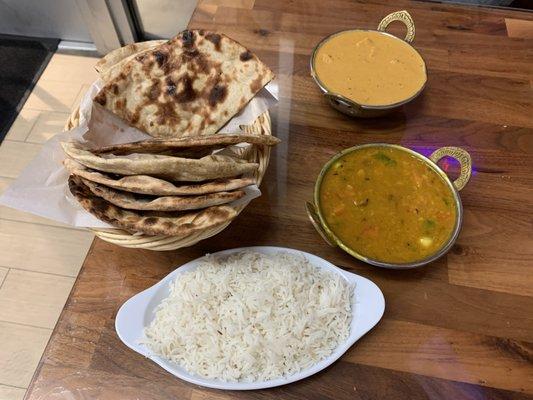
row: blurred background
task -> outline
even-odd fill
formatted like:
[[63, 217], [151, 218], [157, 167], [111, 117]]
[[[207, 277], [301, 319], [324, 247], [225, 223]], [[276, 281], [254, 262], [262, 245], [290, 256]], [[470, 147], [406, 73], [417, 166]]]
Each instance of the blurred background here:
[[97, 50], [102, 54], [127, 43], [155, 38], [167, 38], [172, 36], [178, 31], [185, 28], [196, 6], [197, 0], [30, 0], [0, 0], [0, 33], [41, 38], [54, 38], [62, 40], [61, 48]]
[[[185, 28], [197, 4], [197, 0], [0, 0], [0, 34], [16, 35], [28, 37], [60, 39], [59, 49], [97, 50], [102, 55], [113, 49], [132, 42], [160, 38], [168, 38]], [[457, 3], [476, 5], [533, 9], [533, 0], [439, 0], [434, 2]], [[231, 0], [225, 0], [212, 3], [231, 3]]]

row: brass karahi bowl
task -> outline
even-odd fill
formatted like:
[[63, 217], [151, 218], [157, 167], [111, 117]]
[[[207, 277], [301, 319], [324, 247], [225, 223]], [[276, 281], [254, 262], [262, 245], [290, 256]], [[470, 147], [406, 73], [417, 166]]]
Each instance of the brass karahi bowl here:
[[[359, 29], [344, 30], [331, 34], [320, 41], [313, 50], [310, 60], [310, 69], [312, 77], [322, 92], [327, 98], [331, 106], [339, 111], [352, 117], [367, 118], [378, 117], [398, 109], [416, 98], [423, 90], [427, 81], [427, 72], [424, 61], [423, 67], [424, 77], [424, 82], [420, 89], [413, 95], [398, 102], [392, 104], [380, 105], [368, 105], [360, 104], [340, 94], [330, 91], [324, 83], [320, 79], [316, 72], [315, 62], [318, 51], [324, 43], [328, 41], [333, 37], [347, 32], [356, 31], [378, 32], [379, 34], [384, 35], [399, 41], [405, 41], [413, 51], [417, 53], [422, 58], [416, 49], [409, 44], [413, 42], [415, 35], [415, 27], [413, 19], [407, 11], [403, 10], [392, 13], [386, 16], [378, 25], [377, 30]], [[407, 31], [405, 38], [401, 39], [384, 31], [392, 21], [399, 21], [406, 25]]]
[[[359, 260], [380, 267], [392, 269], [408, 269], [422, 266], [428, 264], [444, 255], [454, 244], [461, 230], [463, 215], [463, 210], [459, 192], [467, 183], [471, 177], [472, 167], [471, 157], [465, 150], [455, 147], [442, 147], [433, 152], [428, 158], [417, 152], [402, 146], [390, 144], [367, 144], [352, 147], [344, 150], [337, 154], [324, 165], [316, 181], [314, 189], [314, 203], [306, 202], [306, 208], [310, 221], [323, 239], [333, 247], [338, 247]], [[456, 208], [456, 218], [453, 230], [450, 236], [437, 252], [423, 259], [408, 263], [388, 263], [367, 257], [342, 242], [329, 227], [324, 216], [321, 211], [320, 196], [321, 184], [326, 173], [338, 159], [349, 153], [368, 147], [389, 147], [401, 150], [410, 154], [423, 162], [435, 172], [449, 188], [453, 196]], [[460, 176], [453, 182], [437, 164], [438, 161], [447, 156], [455, 159], [461, 164]]]

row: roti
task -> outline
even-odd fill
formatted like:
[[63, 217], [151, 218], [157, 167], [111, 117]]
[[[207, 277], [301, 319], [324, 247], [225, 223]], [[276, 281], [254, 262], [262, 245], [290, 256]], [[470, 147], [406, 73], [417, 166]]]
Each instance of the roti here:
[[106, 83], [94, 99], [95, 103], [112, 112], [131, 125], [157, 138], [172, 138], [214, 134], [251, 100], [253, 96], [273, 78], [273, 72], [252, 53], [242, 45], [222, 34], [201, 30], [186, 30], [167, 42], [135, 56], [121, 66], [119, 74]]
[[167, 196], [202, 195], [212, 193], [230, 191], [243, 188], [255, 183], [254, 178], [234, 178], [217, 180], [194, 184], [193, 183], [185, 184], [174, 183], [157, 178], [145, 175], [121, 176], [116, 176], [90, 169], [79, 163], [69, 158], [62, 161], [69, 173], [93, 182], [124, 191], [142, 194]]
[[229, 203], [244, 196], [245, 192], [241, 190], [237, 190], [232, 192], [221, 192], [195, 196], [166, 196], [158, 197], [135, 194], [114, 189], [82, 178], [82, 182], [90, 189], [92, 193], [121, 208], [137, 210], [172, 211], [178, 211], [200, 209], [223, 204]]
[[163, 235], [185, 237], [203, 230], [219, 226], [232, 220], [238, 214], [231, 206], [215, 206], [204, 209], [182, 213], [176, 212], [131, 211], [120, 208], [93, 194], [83, 183], [80, 178], [70, 176], [68, 183], [70, 190], [84, 209], [103, 221], [132, 233], [140, 232], [149, 235]]
[[211, 150], [241, 143], [245, 143], [257, 145], [265, 145], [272, 146], [277, 144], [281, 141], [274, 136], [268, 135], [236, 134], [217, 134], [215, 135], [200, 137], [191, 137], [169, 140], [148, 140], [91, 149], [92, 152], [97, 154], [110, 153], [117, 155], [123, 155], [135, 153], [154, 153], [158, 154], [171, 153], [177, 155], [188, 153], [194, 154], [196, 149], [206, 149]]
[[72, 142], [62, 143], [63, 149], [68, 156], [87, 167], [101, 171], [124, 175], [146, 175], [178, 181], [196, 182], [221, 178], [235, 177], [244, 174], [254, 172], [259, 166], [255, 163], [249, 163], [245, 160], [223, 155], [211, 155], [198, 159], [190, 159], [163, 155], [147, 154], [134, 154], [130, 156], [121, 156], [106, 158], [96, 155], [87, 150], [81, 149]]

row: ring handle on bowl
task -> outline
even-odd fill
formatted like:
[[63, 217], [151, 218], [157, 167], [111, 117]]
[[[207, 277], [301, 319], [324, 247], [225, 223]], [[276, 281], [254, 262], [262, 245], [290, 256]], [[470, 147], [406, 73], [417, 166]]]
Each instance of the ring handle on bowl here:
[[306, 208], [308, 216], [311, 222], [317, 231], [324, 240], [332, 247], [337, 247], [335, 242], [322, 227], [320, 219], [317, 213], [316, 206], [312, 203], [306, 201]]
[[326, 92], [325, 95], [333, 106], [335, 108], [340, 108], [351, 115], [357, 116], [363, 113], [362, 107], [358, 104], [342, 95], [330, 92]]
[[453, 184], [458, 191], [462, 190], [468, 182], [471, 176], [472, 170], [472, 163], [470, 154], [466, 151], [460, 148], [456, 147], [442, 147], [433, 152], [429, 157], [435, 164], [444, 157], [448, 156], [453, 158], [459, 161], [461, 169], [459, 177], [454, 181], [453, 180]]
[[414, 40], [415, 36], [415, 27], [414, 22], [410, 14], [405, 10], [393, 12], [382, 19], [378, 26], [377, 30], [380, 31], [385, 32], [387, 28], [390, 23], [395, 21], [399, 21], [405, 24], [407, 31], [404, 41], [410, 43]]

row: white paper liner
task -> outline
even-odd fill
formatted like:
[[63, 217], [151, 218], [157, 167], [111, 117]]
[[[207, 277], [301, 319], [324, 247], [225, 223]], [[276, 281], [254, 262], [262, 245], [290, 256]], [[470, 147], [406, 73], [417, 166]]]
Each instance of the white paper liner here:
[[[27, 166], [16, 180], [8, 187], [0, 198], [0, 204], [77, 227], [108, 228], [112, 226], [98, 219], [83, 209], [69, 191], [67, 181], [68, 173], [61, 163], [66, 157], [61, 147], [60, 142], [78, 140], [84, 142], [88, 145], [97, 147], [149, 139], [152, 137], [130, 126], [114, 115], [99, 107], [94, 107], [92, 99], [102, 86], [102, 81], [99, 80], [92, 84], [80, 103], [80, 117], [79, 126], [69, 131], [58, 133], [46, 142], [40, 152]], [[219, 132], [225, 133], [239, 133], [239, 125], [248, 125], [277, 102], [277, 83], [271, 82], [256, 95], [243, 110], [228, 122]], [[240, 199], [229, 204], [235, 206], [248, 203], [262, 193], [255, 184], [245, 189], [246, 195]]]

